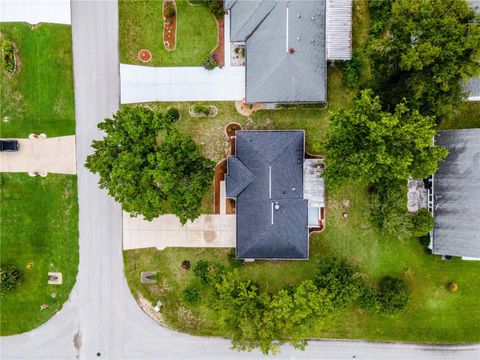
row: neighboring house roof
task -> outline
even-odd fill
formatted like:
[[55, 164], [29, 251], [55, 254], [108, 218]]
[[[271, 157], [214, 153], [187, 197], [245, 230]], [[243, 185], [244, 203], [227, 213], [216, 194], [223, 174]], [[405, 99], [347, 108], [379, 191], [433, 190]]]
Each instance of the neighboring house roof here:
[[[476, 77], [469, 80], [465, 85], [465, 90], [469, 92], [469, 95], [468, 100], [473, 101], [480, 101], [480, 77]], [[480, 0], [467, 0], [470, 4], [476, 11], [476, 12], [480, 14]]]
[[326, 54], [327, 60], [350, 60], [352, 56], [352, 0], [326, 0]]
[[225, 8], [230, 10], [231, 42], [237, 42], [241, 41], [246, 43], [246, 101], [250, 103], [278, 103], [325, 102], [327, 98], [326, 91], [327, 76], [325, 50], [325, 0], [312, 1], [296, 0], [271, 0], [255, 1], [238, 0], [225, 2]]
[[473, 101], [480, 101], [480, 77], [476, 77], [478, 78], [473, 78], [468, 81], [465, 85], [465, 89], [469, 92], [469, 95], [468, 100]]
[[436, 139], [436, 143], [448, 149], [449, 153], [446, 159], [440, 162], [438, 171], [434, 174], [433, 193], [435, 226], [433, 232], [433, 253], [438, 254], [480, 258], [480, 133], [480, 129], [439, 131]]
[[236, 253], [237, 258], [292, 259], [308, 259], [307, 201], [303, 196], [304, 131], [236, 131], [236, 156], [228, 158], [228, 172], [225, 177], [227, 197], [236, 197], [237, 239]]

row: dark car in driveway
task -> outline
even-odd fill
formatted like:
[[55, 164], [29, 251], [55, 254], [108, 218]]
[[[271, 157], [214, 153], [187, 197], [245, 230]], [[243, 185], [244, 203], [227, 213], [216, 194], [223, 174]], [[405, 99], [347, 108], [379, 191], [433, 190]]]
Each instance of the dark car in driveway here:
[[19, 145], [18, 140], [0, 140], [0, 151], [3, 152], [14, 152], [19, 150]]

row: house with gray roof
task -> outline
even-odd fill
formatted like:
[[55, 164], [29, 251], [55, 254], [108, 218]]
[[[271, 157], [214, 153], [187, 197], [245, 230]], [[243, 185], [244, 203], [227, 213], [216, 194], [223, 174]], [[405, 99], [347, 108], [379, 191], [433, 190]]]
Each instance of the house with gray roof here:
[[346, 60], [351, 58], [351, 0], [226, 0], [223, 5], [230, 15], [230, 42], [245, 45], [246, 79], [245, 102], [250, 103], [323, 103], [327, 101], [327, 60]]
[[432, 207], [435, 224], [432, 234], [432, 253], [441, 255], [460, 256], [464, 258], [473, 258], [480, 259], [480, 129], [439, 131], [436, 137], [436, 143], [446, 148], [449, 152], [447, 158], [440, 162], [438, 171], [433, 175], [433, 186]]
[[309, 239], [309, 229], [323, 229], [324, 224], [322, 217], [325, 205], [323, 180], [320, 176], [323, 163], [317, 159], [305, 159], [304, 131], [294, 130], [292, 131], [236, 131], [235, 155], [227, 158], [227, 173], [225, 174], [226, 196], [235, 200], [235, 210], [237, 222], [236, 233], [236, 257], [240, 259], [308, 259]]

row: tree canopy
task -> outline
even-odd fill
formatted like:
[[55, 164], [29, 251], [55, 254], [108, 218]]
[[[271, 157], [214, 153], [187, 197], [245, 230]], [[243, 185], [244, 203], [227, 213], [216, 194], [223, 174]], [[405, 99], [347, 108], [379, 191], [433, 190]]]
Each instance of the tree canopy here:
[[197, 218], [200, 214], [201, 201], [213, 178], [214, 163], [202, 156], [198, 147], [191, 137], [180, 133], [171, 126], [172, 117], [141, 107], [124, 107], [115, 114], [112, 119], [107, 119], [97, 126], [107, 134], [102, 140], [94, 140], [92, 144], [95, 153], [88, 156], [85, 166], [92, 172], [100, 175], [99, 186], [108, 190], [109, 194], [122, 204], [123, 209], [133, 215], [143, 215], [145, 219], [150, 220], [167, 212], [175, 214], [182, 223]]
[[[422, 114], [435, 115], [442, 117], [452, 110], [453, 106], [462, 100], [463, 94], [460, 80], [469, 78], [480, 73], [480, 19], [465, 0], [430, 0], [426, 1], [410, 0], [397, 0], [392, 4], [390, 21], [383, 35], [371, 42], [370, 55], [376, 93], [381, 94], [384, 105], [394, 108], [404, 97], [408, 99], [410, 107], [419, 109]], [[389, 5], [387, 1], [379, 3]]]
[[288, 290], [284, 288], [273, 295], [259, 290], [258, 285], [251, 281], [241, 279], [238, 270], [219, 274], [215, 284], [215, 305], [220, 314], [221, 318], [230, 332], [233, 347], [238, 350], [249, 350], [259, 347], [264, 353], [277, 352], [279, 345], [288, 342], [298, 348], [304, 348], [306, 344], [305, 337], [314, 330], [318, 330], [330, 325], [333, 317], [334, 310], [332, 302], [326, 290], [317, 288], [312, 280], [306, 280]]
[[381, 181], [396, 181], [410, 178], [426, 178], [437, 170], [438, 161], [447, 156], [447, 151], [443, 148], [433, 144], [434, 130], [435, 123], [432, 117], [419, 115], [418, 110], [410, 110], [407, 103], [403, 101], [397, 105], [393, 114], [382, 111], [379, 97], [373, 97], [371, 89], [360, 92], [351, 109], [343, 110], [333, 114], [330, 119], [330, 127], [327, 143], [327, 165], [324, 175], [326, 180], [330, 185], [341, 183], [349, 178], [360, 179], [368, 183], [377, 183]]

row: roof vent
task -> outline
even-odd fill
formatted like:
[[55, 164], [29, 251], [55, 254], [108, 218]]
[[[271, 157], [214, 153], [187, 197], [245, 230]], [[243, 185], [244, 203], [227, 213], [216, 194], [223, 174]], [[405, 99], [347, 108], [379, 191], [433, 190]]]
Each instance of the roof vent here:
[[300, 41], [302, 39], [299, 37], [297, 37], [297, 40]]
[[280, 208], [280, 206], [277, 202], [274, 206], [275, 210], [279, 210]]
[[298, 14], [297, 17], [298, 18], [300, 19], [301, 18], [301, 14]]

